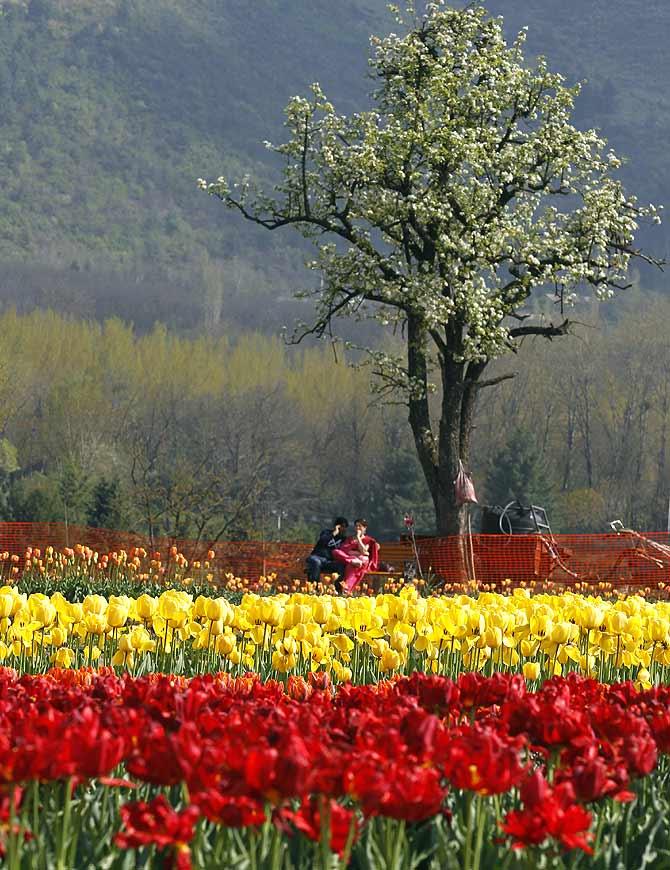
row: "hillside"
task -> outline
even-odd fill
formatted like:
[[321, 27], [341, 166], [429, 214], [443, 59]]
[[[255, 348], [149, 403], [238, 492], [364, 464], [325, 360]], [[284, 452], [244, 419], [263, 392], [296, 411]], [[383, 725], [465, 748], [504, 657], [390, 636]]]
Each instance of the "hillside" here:
[[[195, 178], [249, 172], [265, 178], [270, 171], [261, 141], [281, 135], [282, 107], [290, 96], [318, 79], [340, 109], [351, 110], [365, 99], [368, 34], [394, 29], [383, 0], [253, 0], [0, 0], [0, 302], [28, 307], [36, 304], [97, 318], [117, 313], [146, 328], [159, 318], [181, 327], [219, 327], [222, 320], [268, 329], [296, 313], [289, 293], [301, 281], [302, 250], [290, 234], [276, 237], [250, 230], [196, 190]], [[528, 23], [530, 51], [547, 53], [552, 65], [574, 80], [590, 78], [579, 105], [579, 122], [600, 126], [616, 148], [631, 159], [624, 176], [643, 199], [670, 200], [670, 173], [664, 157], [668, 135], [670, 60], [664, 48], [670, 24], [670, 6], [660, 0], [643, 5], [617, 0], [554, 3], [550, 0], [491, 0], [490, 11], [505, 15], [511, 32]], [[654, 252], [664, 256], [669, 229], [655, 235]]]

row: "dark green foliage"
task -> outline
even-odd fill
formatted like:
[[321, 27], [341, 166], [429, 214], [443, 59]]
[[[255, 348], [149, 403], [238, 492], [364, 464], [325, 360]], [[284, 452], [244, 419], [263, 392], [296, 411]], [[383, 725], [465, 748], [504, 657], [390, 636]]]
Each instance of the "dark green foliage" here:
[[536, 434], [526, 429], [519, 427], [512, 431], [506, 444], [495, 456], [486, 483], [486, 499], [489, 504], [504, 506], [512, 500], [518, 499], [523, 505], [536, 504], [545, 507], [549, 512], [552, 505], [554, 486]]
[[29, 521], [38, 522], [64, 519], [63, 505], [58, 493], [55, 481], [40, 473], [24, 478], [18, 477], [13, 480], [9, 496], [9, 519], [16, 521]]
[[109, 479], [102, 477], [94, 487], [86, 523], [91, 526], [112, 529], [122, 528], [126, 519], [126, 514], [122, 500], [121, 486], [118, 479]]
[[6, 438], [0, 438], [0, 520], [8, 520], [12, 519], [12, 507], [11, 503], [12, 481], [13, 476], [19, 470], [18, 459], [18, 454], [15, 446]]
[[396, 539], [405, 529], [403, 522], [405, 514], [409, 514], [414, 517], [417, 533], [431, 533], [434, 526], [434, 514], [431, 499], [414, 450], [409, 445], [399, 444], [382, 456], [382, 468], [375, 478], [367, 512], [372, 512], [376, 520], [375, 526], [383, 539]]
[[67, 457], [58, 467], [56, 479], [58, 494], [62, 503], [65, 522], [83, 523], [87, 515], [91, 494], [91, 482], [89, 476], [79, 463]]

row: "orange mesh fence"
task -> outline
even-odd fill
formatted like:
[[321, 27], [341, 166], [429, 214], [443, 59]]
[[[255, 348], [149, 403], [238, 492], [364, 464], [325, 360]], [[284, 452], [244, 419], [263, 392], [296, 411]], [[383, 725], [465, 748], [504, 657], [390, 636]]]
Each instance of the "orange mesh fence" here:
[[[150, 554], [159, 552], [164, 566], [169, 566], [175, 548], [190, 561], [210, 562], [212, 568], [244, 577], [255, 577], [275, 573], [283, 578], [298, 576], [303, 572], [305, 558], [311, 550], [311, 544], [247, 541], [237, 542], [218, 542], [185, 540], [162, 537], [151, 539], [140, 534], [52, 522], [42, 523], [0, 523], [0, 552], [23, 555], [28, 547], [42, 551], [51, 546], [58, 550], [81, 544], [101, 554], [142, 547]], [[210, 560], [207, 553], [214, 549], [215, 557]]]
[[[480, 586], [495, 588], [536, 583], [572, 586], [578, 584], [607, 584], [615, 588], [662, 588], [670, 583], [670, 533], [638, 533], [624, 532], [589, 535], [557, 535], [552, 538], [538, 535], [475, 535], [471, 537], [425, 538], [416, 540], [422, 571], [448, 583], [461, 583], [474, 575]], [[103, 554], [142, 546], [148, 553], [159, 552], [164, 565], [169, 565], [174, 547], [190, 561], [210, 562], [212, 568], [242, 577], [253, 578], [274, 573], [281, 579], [304, 576], [304, 559], [311, 550], [312, 544], [255, 541], [217, 542], [157, 538], [152, 541], [138, 534], [50, 522], [46, 523], [0, 523], [0, 551], [21, 556], [29, 546], [44, 551], [49, 545], [59, 550], [81, 544]], [[380, 569], [403, 573], [405, 564], [414, 560], [410, 541], [403, 540], [381, 543]], [[214, 559], [207, 559], [209, 550], [215, 551]]]
[[422, 569], [452, 583], [463, 582], [463, 564], [468, 573], [474, 576], [480, 585], [502, 588], [507, 585], [550, 583], [565, 586], [608, 584], [614, 588], [662, 588], [670, 583], [670, 535], [666, 533], [633, 533], [625, 532], [585, 535], [557, 535], [552, 538], [535, 534], [527, 535], [474, 535], [470, 538], [431, 538], [418, 541]]

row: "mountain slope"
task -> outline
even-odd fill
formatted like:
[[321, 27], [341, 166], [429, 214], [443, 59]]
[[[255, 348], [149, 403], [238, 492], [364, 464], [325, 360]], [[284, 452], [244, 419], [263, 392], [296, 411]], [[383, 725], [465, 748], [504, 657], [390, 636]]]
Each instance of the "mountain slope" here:
[[[222, 317], [269, 328], [276, 317], [290, 316], [295, 309], [284, 300], [301, 278], [302, 249], [296, 238], [254, 232], [195, 189], [196, 177], [251, 172], [264, 178], [270, 173], [262, 140], [281, 136], [282, 109], [288, 98], [318, 79], [341, 111], [360, 107], [371, 84], [365, 75], [369, 33], [395, 29], [382, 0], [189, 0], [0, 0], [0, 300], [27, 305], [48, 304], [97, 317], [116, 312], [147, 325], [158, 317], [187, 327]], [[670, 192], [670, 172], [664, 159], [670, 119], [668, 91], [670, 60], [665, 50], [670, 6], [658, 0], [641, 5], [619, 0], [565, 1], [560, 5], [548, 0], [491, 0], [490, 12], [505, 14], [510, 33], [528, 23], [530, 53], [545, 52], [553, 65], [573, 80], [590, 78], [577, 110], [580, 123], [600, 126], [617, 149], [631, 158], [624, 177], [639, 196], [662, 202]], [[669, 237], [667, 229], [655, 237], [654, 251], [663, 255]], [[276, 312], [267, 305], [280, 296]]]

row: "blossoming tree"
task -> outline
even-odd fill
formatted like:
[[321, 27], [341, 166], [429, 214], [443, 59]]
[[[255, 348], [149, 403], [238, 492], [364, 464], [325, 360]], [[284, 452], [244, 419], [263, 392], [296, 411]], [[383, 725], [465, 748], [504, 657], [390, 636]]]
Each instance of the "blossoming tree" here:
[[[286, 160], [282, 179], [268, 196], [247, 180], [231, 186], [225, 178], [198, 184], [250, 220], [271, 231], [292, 225], [317, 244], [318, 256], [308, 265], [322, 274], [313, 323], [300, 326], [295, 338], [329, 332], [335, 317], [371, 317], [404, 337], [403, 356], [368, 348], [382, 390], [406, 401], [416, 448], [434, 503], [439, 534], [462, 533], [465, 513], [455, 498], [454, 481], [460, 461], [467, 463], [478, 391], [512, 375], [484, 376], [492, 360], [515, 350], [525, 336], [559, 337], [569, 333], [570, 323], [563, 313], [580, 285], [589, 286], [600, 299], [626, 286], [626, 270], [633, 255], [650, 260], [632, 246], [640, 219], [659, 220], [654, 206], [640, 207], [615, 177], [620, 162], [595, 130], [577, 130], [569, 121], [578, 88], [568, 88], [541, 58], [533, 66], [523, 61], [524, 32], [509, 46], [505, 41], [501, 22], [479, 7], [456, 10], [434, 1], [420, 18], [411, 12], [401, 34], [373, 40], [374, 109], [349, 116], [339, 115], [316, 83], [308, 98], [294, 97], [286, 107], [287, 142], [268, 146]], [[522, 310], [537, 290], [554, 292], [560, 317], [529, 319]], [[437, 389], [442, 402], [429, 400]]]

